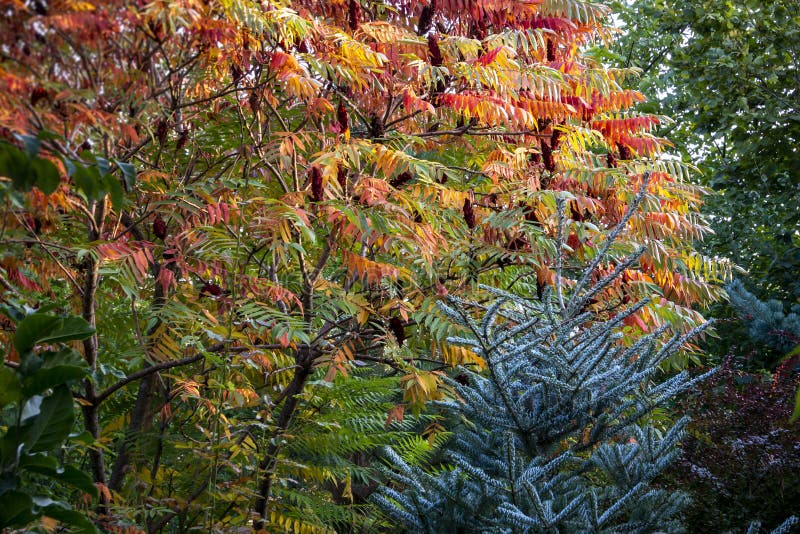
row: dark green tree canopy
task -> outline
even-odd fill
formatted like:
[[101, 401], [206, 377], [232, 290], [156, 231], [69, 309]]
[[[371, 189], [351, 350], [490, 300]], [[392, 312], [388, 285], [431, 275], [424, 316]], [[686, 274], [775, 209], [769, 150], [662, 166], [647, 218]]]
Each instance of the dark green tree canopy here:
[[659, 98], [650, 104], [676, 120], [668, 135], [683, 153], [702, 168], [704, 182], [721, 194], [710, 200], [707, 208], [717, 235], [706, 242], [709, 252], [730, 257], [751, 273], [748, 285], [760, 296], [792, 301], [800, 297], [800, 280], [796, 275], [800, 266], [800, 212], [800, 150], [800, 5], [794, 0], [746, 1], [690, 0], [678, 3], [670, 0], [643, 0], [620, 3], [618, 11], [625, 35], [616, 48], [624, 65], [643, 69], [642, 91]]

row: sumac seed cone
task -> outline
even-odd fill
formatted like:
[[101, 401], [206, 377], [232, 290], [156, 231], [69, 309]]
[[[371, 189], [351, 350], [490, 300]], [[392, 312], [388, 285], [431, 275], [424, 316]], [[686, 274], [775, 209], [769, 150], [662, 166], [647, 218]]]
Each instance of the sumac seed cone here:
[[176, 148], [178, 149], [182, 149], [187, 143], [189, 139], [189, 134], [188, 130], [183, 130], [180, 134], [178, 139], [176, 143]]
[[438, 35], [434, 34], [428, 35], [428, 53], [431, 65], [437, 67], [443, 65], [443, 57], [439, 45], [439, 40]]
[[166, 138], [168, 131], [168, 124], [164, 119], [160, 119], [156, 124], [156, 130], [155, 128], [156, 137], [160, 144], [163, 144]]
[[563, 133], [561, 130], [555, 129], [551, 137], [551, 146], [552, 150], [556, 150], [559, 147]]
[[241, 79], [243, 77], [243, 73], [242, 69], [238, 66], [234, 64], [230, 64], [230, 70], [231, 76], [234, 82], [234, 83], [238, 83]]
[[555, 61], [556, 57], [556, 46], [553, 40], [548, 39], [546, 47], [547, 59], [549, 61]]
[[405, 339], [406, 339], [404, 323], [399, 317], [392, 317], [389, 322], [390, 329], [397, 340], [398, 345], [402, 346]]
[[633, 154], [630, 148], [626, 145], [618, 144], [619, 154], [619, 159], [624, 160], [629, 160], [633, 159]]
[[218, 284], [210, 283], [205, 283], [200, 292], [200, 296], [207, 294], [213, 296], [220, 296], [223, 292], [221, 287]]
[[431, 27], [436, 7], [436, 0], [431, 0], [430, 4], [423, 7], [418, 23], [417, 35], [421, 36], [425, 34]]
[[347, 176], [348, 174], [347, 169], [340, 165], [339, 164], [337, 171], [337, 180], [343, 192], [346, 193], [347, 191]]
[[348, 22], [351, 32], [357, 30], [359, 26], [361, 11], [361, 7], [360, 3], [356, 0], [350, 0], [348, 7]]
[[582, 246], [581, 242], [576, 233], [571, 233], [568, 237], [566, 243], [571, 249], [576, 250]]
[[390, 181], [390, 185], [395, 188], [399, 188], [400, 187], [411, 180], [413, 176], [410, 172], [406, 171], [401, 173], [394, 178]]
[[617, 160], [613, 153], [609, 152], [606, 157], [607, 163], [607, 167], [612, 168], [616, 168], [617, 166]]
[[487, 34], [487, 30], [485, 22], [482, 18], [479, 18], [474, 20], [470, 23], [469, 34], [471, 38], [481, 40], [485, 39]]
[[154, 235], [160, 239], [164, 240], [167, 235], [167, 227], [166, 223], [160, 215], [156, 215], [156, 216], [153, 222], [153, 231]]
[[38, 102], [47, 97], [47, 90], [42, 87], [38, 86], [31, 91], [30, 100], [31, 106], [35, 106]]
[[342, 102], [340, 102], [337, 107], [336, 115], [340, 130], [343, 133], [349, 129], [349, 118], [348, 113], [346, 108]]
[[320, 170], [317, 166], [312, 166], [309, 172], [309, 176], [311, 185], [312, 198], [314, 202], [318, 202], [322, 201], [324, 197], [323, 186], [323, 179], [322, 174]]
[[541, 153], [542, 161], [546, 170], [550, 172], [555, 172], [555, 161], [553, 156], [551, 147], [545, 142], [541, 142]]
[[248, 99], [248, 103], [250, 107], [252, 112], [255, 114], [259, 112], [261, 103], [260, 98], [257, 91], [253, 90], [250, 94]]
[[476, 219], [474, 211], [473, 206], [469, 198], [464, 199], [463, 212], [463, 216], [466, 223], [469, 229], [473, 229], [476, 225]]
[[370, 137], [374, 139], [377, 138], [382, 138], [385, 134], [385, 127], [382, 118], [379, 114], [373, 112], [370, 115]]

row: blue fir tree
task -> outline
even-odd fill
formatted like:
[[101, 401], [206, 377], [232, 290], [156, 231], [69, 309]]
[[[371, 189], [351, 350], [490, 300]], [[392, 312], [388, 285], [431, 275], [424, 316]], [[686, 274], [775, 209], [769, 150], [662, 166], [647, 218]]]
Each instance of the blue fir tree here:
[[[602, 261], [610, 262], [612, 245], [643, 197], [641, 191], [620, 224], [610, 235], [590, 265], [576, 276], [569, 292], [558, 283], [539, 300], [485, 287], [493, 297], [489, 305], [452, 298], [441, 309], [469, 334], [448, 340], [479, 353], [488, 366], [483, 373], [461, 368], [459, 381], [449, 381], [458, 399], [435, 404], [462, 421], [447, 448], [445, 467], [427, 470], [407, 464], [396, 452], [386, 450], [388, 481], [374, 497], [375, 502], [410, 533], [473, 532], [522, 533], [541, 532], [680, 532], [679, 513], [687, 498], [683, 493], [659, 489], [653, 480], [679, 455], [677, 445], [687, 421], [682, 418], [663, 431], [645, 423], [649, 413], [708, 375], [693, 380], [684, 372], [665, 377], [658, 366], [706, 325], [685, 334], [668, 335], [665, 327], [626, 344], [620, 343], [623, 321], [648, 303], [640, 300], [608, 318], [581, 311], [641, 256], [643, 248], [615, 260], [616, 270], [595, 284], [590, 284], [591, 274]], [[559, 215], [563, 221], [563, 202], [559, 202]]]
[[789, 351], [800, 343], [800, 304], [791, 305], [789, 314], [785, 312], [784, 304], [778, 300], [772, 299], [765, 302], [760, 300], [746, 290], [743, 284], [739, 280], [735, 280], [726, 286], [730, 303], [740, 317], [746, 321], [748, 334], [751, 339], [781, 353], [785, 353]]

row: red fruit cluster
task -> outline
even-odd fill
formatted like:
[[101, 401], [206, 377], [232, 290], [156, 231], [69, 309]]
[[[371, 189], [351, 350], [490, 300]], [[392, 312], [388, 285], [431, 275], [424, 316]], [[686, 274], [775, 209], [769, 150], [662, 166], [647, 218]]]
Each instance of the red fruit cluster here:
[[551, 62], [556, 60], [556, 46], [553, 40], [547, 39], [546, 51], [547, 55], [547, 60]]
[[349, 128], [349, 118], [348, 113], [346, 108], [342, 102], [340, 102], [337, 107], [336, 115], [338, 124], [341, 132], [346, 132]]
[[417, 34], [421, 36], [425, 34], [431, 28], [436, 8], [436, 0], [431, 0], [430, 4], [423, 7], [418, 23]]
[[347, 169], [340, 165], [339, 164], [337, 171], [337, 180], [343, 192], [346, 192], [347, 188], [347, 176], [348, 174]]
[[442, 66], [443, 62], [443, 57], [439, 45], [439, 40], [438, 35], [434, 34], [428, 35], [428, 53], [431, 65], [437, 67]]
[[405, 339], [406, 339], [404, 323], [399, 317], [392, 317], [389, 322], [390, 329], [397, 340], [398, 345], [402, 346]]
[[309, 177], [311, 185], [312, 199], [315, 202], [321, 202], [324, 198], [323, 183], [323, 179], [322, 174], [320, 170], [317, 166], [312, 166], [309, 172]]
[[156, 215], [152, 225], [154, 235], [160, 239], [165, 239], [167, 235], [167, 227], [166, 223], [160, 215]]
[[395, 188], [399, 188], [400, 187], [411, 180], [413, 176], [410, 172], [406, 171], [401, 173], [394, 178], [390, 181], [390, 185]]
[[464, 199], [463, 212], [463, 216], [466, 223], [469, 229], [473, 229], [476, 225], [476, 219], [474, 211], [473, 206], [469, 198]]
[[356, 0], [350, 0], [348, 7], [348, 23], [351, 30], [354, 31], [358, 29], [360, 20], [361, 12], [361, 8], [360, 3]]
[[618, 144], [619, 154], [619, 159], [624, 160], [629, 160], [633, 159], [633, 154], [630, 148], [626, 145]]
[[556, 168], [555, 161], [553, 155], [552, 150], [549, 144], [543, 141], [541, 143], [541, 153], [542, 161], [546, 170], [550, 172], [554, 172]]
[[207, 282], [209, 283], [205, 283], [200, 292], [200, 296], [203, 296], [205, 294], [212, 296], [220, 296], [223, 292], [222, 288], [218, 285], [213, 283]]
[[31, 106], [35, 106], [38, 102], [47, 97], [47, 91], [43, 87], [37, 86], [31, 91], [30, 100]]

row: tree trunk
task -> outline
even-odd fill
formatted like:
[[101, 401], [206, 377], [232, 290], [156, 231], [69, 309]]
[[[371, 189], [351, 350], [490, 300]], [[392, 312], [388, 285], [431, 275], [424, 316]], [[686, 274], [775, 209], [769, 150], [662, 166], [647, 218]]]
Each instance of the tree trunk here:
[[312, 359], [309, 354], [306, 358], [298, 358], [298, 365], [293, 378], [284, 394], [285, 400], [277, 419], [265, 455], [259, 465], [261, 476], [254, 508], [259, 517], [254, 524], [255, 531], [263, 529], [269, 513], [268, 506], [274, 474], [281, 446], [280, 440], [282, 435], [290, 425], [299, 403], [299, 395], [303, 389], [311, 371]]

